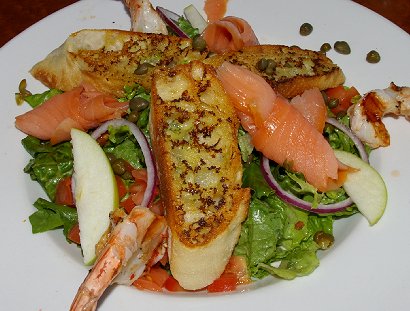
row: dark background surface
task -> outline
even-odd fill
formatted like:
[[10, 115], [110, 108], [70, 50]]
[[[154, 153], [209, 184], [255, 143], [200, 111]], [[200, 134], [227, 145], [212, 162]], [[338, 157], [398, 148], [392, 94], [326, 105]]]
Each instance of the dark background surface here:
[[[75, 0], [1, 0], [0, 5], [0, 47], [21, 32], [36, 22], [50, 14], [77, 1]], [[390, 20], [410, 34], [410, 0], [353, 0], [376, 12]]]

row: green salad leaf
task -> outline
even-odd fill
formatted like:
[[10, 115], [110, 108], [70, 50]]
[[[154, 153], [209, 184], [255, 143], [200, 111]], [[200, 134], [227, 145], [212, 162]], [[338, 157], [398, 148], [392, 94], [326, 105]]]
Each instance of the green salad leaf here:
[[53, 203], [41, 198], [40, 198], [33, 204], [38, 210], [28, 217], [32, 227], [32, 233], [39, 233], [63, 227], [63, 232], [66, 237], [71, 228], [78, 222], [78, 217], [76, 209], [71, 207], [66, 206]]
[[34, 108], [40, 105], [45, 102], [45, 101], [58, 94], [61, 94], [62, 92], [61, 90], [55, 89], [51, 89], [39, 94], [34, 94], [24, 97], [24, 100], [33, 108]]
[[256, 160], [244, 165], [243, 186], [252, 188], [252, 196], [248, 216], [242, 227], [240, 238], [234, 251], [234, 255], [244, 256], [247, 260], [249, 270], [252, 276], [258, 278], [271, 274], [281, 278], [292, 279], [298, 276], [308, 275], [318, 267], [319, 263], [317, 256], [319, 246], [314, 239], [316, 232], [324, 232], [332, 236], [333, 224], [333, 215], [322, 216], [298, 209], [282, 201], [269, 186], [263, 176]]
[[199, 33], [199, 32], [198, 28], [194, 28], [189, 21], [182, 16], [177, 21], [179, 27], [183, 30], [185, 34], [187, 34], [189, 38], [192, 38], [198, 35]]
[[53, 146], [49, 142], [45, 142], [31, 136], [26, 136], [22, 141], [22, 145], [32, 157], [29, 162], [24, 168], [24, 172], [30, 175], [31, 179], [37, 181], [42, 186], [49, 198], [53, 201], [55, 198], [56, 188], [60, 180], [68, 176], [72, 176], [73, 166], [72, 146], [70, 142], [61, 143]]

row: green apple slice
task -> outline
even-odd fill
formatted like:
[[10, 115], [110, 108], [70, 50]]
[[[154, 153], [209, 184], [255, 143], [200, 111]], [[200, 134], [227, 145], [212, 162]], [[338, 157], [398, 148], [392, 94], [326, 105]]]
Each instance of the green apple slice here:
[[344, 164], [357, 169], [357, 172], [349, 173], [343, 186], [346, 192], [357, 206], [358, 210], [366, 217], [370, 225], [376, 224], [382, 216], [385, 210], [387, 203], [387, 191], [386, 186], [380, 174], [366, 162], [357, 156], [347, 152], [336, 150], [335, 154], [338, 160]]
[[94, 248], [108, 228], [110, 223], [109, 215], [118, 205], [118, 196], [115, 178], [109, 161], [105, 153], [97, 142], [88, 134], [82, 131], [72, 128], [71, 133], [74, 161], [74, 172], [73, 176], [74, 184], [74, 189], [73, 189], [78, 216], [80, 235], [80, 239], [84, 263], [91, 266], [94, 263], [96, 255]]

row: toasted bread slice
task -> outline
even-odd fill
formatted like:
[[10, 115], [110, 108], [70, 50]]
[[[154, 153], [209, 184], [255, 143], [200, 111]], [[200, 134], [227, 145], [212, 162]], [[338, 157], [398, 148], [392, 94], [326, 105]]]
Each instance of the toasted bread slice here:
[[[206, 59], [205, 62], [216, 67], [220, 66], [224, 61], [228, 61], [234, 64], [244, 66], [253, 72], [261, 76], [278, 92], [287, 98], [291, 98], [302, 93], [306, 90], [312, 88], [317, 87], [321, 90], [340, 85], [345, 81], [345, 77], [341, 69], [322, 53], [309, 50], [305, 50], [295, 46], [290, 47], [281, 45], [259, 45], [246, 47], [237, 52], [230, 52], [213, 56]], [[270, 74], [268, 70], [260, 70], [258, 64], [260, 59], [273, 60], [276, 65]]]
[[173, 275], [185, 289], [193, 290], [200, 289], [210, 284], [221, 275], [238, 240], [242, 223], [246, 218], [250, 197], [250, 189], [241, 188], [242, 178], [241, 156], [238, 147], [237, 134], [239, 123], [235, 112], [217, 77], [213, 67], [194, 60], [189, 64], [155, 71], [152, 85], [150, 119], [152, 144], [158, 167], [162, 201], [165, 206], [167, 219], [170, 230], [170, 239], [168, 249], [171, 271]]
[[151, 76], [153, 69], [149, 68], [145, 74], [137, 74], [136, 70], [140, 64], [147, 63], [152, 66], [170, 66], [191, 61], [197, 59], [204, 59], [208, 52], [199, 52], [192, 49], [192, 40], [171, 36], [116, 30], [91, 30], [85, 29], [72, 34], [67, 39], [62, 45], [50, 53], [46, 58], [35, 65], [30, 71], [33, 76], [48, 87], [60, 89], [65, 91], [73, 88], [84, 82], [91, 84], [98, 90], [105, 93], [119, 96], [123, 94], [124, 86], [138, 83], [147, 88], [151, 87]]

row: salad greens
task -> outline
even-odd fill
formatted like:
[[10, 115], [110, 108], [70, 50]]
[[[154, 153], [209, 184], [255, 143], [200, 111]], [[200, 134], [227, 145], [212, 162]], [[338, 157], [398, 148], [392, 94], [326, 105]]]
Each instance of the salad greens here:
[[[245, 257], [252, 277], [262, 278], [269, 274], [284, 279], [294, 279], [295, 277], [308, 275], [319, 266], [317, 251], [330, 247], [333, 242], [333, 223], [338, 218], [352, 215], [358, 211], [354, 205], [342, 212], [324, 215], [314, 214], [294, 207], [282, 201], [275, 193], [265, 180], [260, 169], [260, 154], [254, 150], [249, 135], [240, 127], [238, 134], [239, 146], [244, 164], [243, 186], [251, 188], [252, 194], [248, 216], [242, 226], [240, 237], [233, 254]], [[50, 200], [54, 200], [58, 182], [63, 178], [72, 175], [73, 165], [72, 147], [69, 141], [52, 146], [49, 142], [45, 142], [33, 137], [28, 136], [21, 141], [24, 147], [32, 158], [23, 170], [42, 185]], [[284, 166], [271, 164], [271, 171], [283, 188], [310, 202], [327, 204], [341, 201], [348, 196], [342, 188], [324, 193], [320, 193], [304, 180], [303, 175], [291, 171]], [[62, 227], [65, 236], [77, 221], [77, 214], [74, 208], [56, 204], [39, 198], [33, 205], [38, 209], [30, 217], [33, 234]], [[112, 128], [108, 130], [107, 141], [103, 148], [106, 153], [125, 160], [135, 168], [145, 167], [144, 159], [140, 147], [127, 127]], [[332, 126], [326, 126], [325, 133], [332, 147], [354, 153], [358, 153], [354, 145], [346, 135]], [[150, 93], [139, 85], [124, 87], [125, 94], [120, 100], [129, 101], [137, 97], [150, 101]], [[138, 113], [138, 117], [135, 122], [148, 137], [148, 126], [149, 106]], [[29, 96], [28, 100], [33, 101], [31, 105], [38, 105], [57, 92], [51, 90], [42, 94]], [[325, 243], [318, 240], [318, 233], [324, 235], [330, 240]]]

